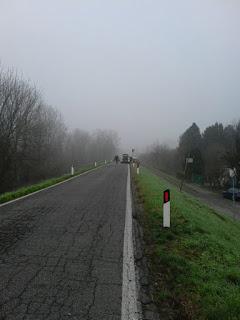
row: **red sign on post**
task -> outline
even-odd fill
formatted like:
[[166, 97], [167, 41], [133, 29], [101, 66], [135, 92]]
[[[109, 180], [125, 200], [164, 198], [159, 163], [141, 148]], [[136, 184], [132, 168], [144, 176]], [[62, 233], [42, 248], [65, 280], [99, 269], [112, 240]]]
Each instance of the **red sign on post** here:
[[164, 191], [164, 200], [163, 198], [164, 203], [166, 203], [170, 201], [170, 190], [168, 189]]

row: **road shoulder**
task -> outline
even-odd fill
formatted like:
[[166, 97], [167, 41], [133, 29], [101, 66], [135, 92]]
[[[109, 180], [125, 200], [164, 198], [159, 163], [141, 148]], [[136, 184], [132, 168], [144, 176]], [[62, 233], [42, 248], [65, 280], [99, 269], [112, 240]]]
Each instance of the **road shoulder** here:
[[139, 197], [136, 188], [136, 186], [133, 179], [131, 179], [132, 195], [133, 224], [134, 244], [135, 261], [137, 280], [137, 287], [139, 303], [141, 307], [142, 317], [143, 320], [159, 320], [159, 316], [157, 308], [153, 300], [153, 287], [151, 283], [148, 261], [145, 254], [146, 245], [144, 239], [144, 231], [142, 225], [142, 219], [144, 212], [143, 206], [139, 200]]

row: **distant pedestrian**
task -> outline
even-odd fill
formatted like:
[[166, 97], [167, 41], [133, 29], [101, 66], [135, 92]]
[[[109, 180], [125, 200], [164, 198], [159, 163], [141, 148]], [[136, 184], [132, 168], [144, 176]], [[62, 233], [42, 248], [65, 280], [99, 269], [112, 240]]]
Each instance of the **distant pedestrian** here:
[[116, 164], [117, 166], [120, 160], [118, 155], [115, 155], [114, 160]]

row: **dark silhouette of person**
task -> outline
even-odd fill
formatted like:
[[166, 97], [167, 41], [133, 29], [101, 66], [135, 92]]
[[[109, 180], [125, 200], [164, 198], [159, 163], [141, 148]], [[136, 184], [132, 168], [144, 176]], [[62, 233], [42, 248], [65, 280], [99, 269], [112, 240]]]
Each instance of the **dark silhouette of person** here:
[[114, 160], [117, 166], [117, 164], [118, 164], [120, 160], [118, 155], [115, 155]]

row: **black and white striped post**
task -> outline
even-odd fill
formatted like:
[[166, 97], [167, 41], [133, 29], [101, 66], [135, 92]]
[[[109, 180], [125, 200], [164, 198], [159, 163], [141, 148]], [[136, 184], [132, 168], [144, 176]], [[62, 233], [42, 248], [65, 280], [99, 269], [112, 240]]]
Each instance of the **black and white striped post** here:
[[168, 189], [164, 191], [163, 196], [163, 227], [168, 228], [170, 228], [170, 190]]

